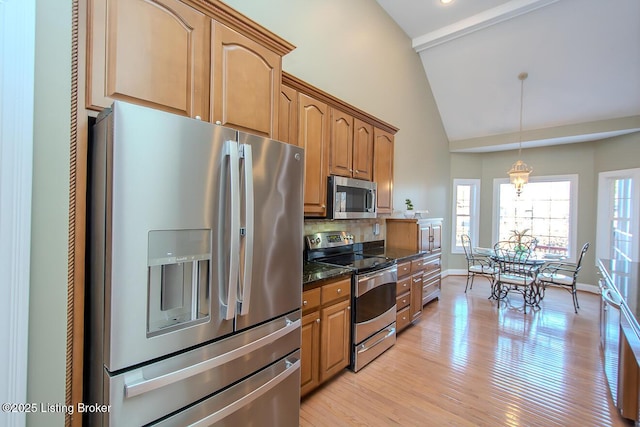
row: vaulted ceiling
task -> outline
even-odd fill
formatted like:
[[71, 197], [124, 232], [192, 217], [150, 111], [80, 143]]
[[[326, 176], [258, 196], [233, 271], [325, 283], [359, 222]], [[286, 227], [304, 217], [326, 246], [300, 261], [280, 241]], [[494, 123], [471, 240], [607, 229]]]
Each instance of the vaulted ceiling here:
[[518, 148], [519, 138], [521, 83], [517, 76], [523, 71], [529, 74], [523, 85], [522, 133], [522, 148], [587, 141], [640, 131], [640, 0], [454, 0], [446, 5], [437, 0], [376, 0], [412, 40], [413, 46], [422, 61], [450, 143], [450, 150], [460, 152], [484, 152]]

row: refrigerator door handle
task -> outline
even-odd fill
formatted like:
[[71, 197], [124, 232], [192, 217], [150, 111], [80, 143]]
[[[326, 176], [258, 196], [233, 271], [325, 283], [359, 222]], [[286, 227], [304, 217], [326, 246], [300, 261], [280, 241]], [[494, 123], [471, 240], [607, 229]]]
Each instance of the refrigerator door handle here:
[[236, 305], [239, 268], [239, 260], [236, 254], [238, 254], [240, 249], [240, 211], [239, 188], [239, 158], [238, 143], [235, 141], [226, 141], [226, 147], [227, 155], [229, 156], [230, 182], [230, 220], [229, 275], [229, 280], [227, 288], [227, 297], [223, 304], [224, 311], [223, 316], [225, 320], [230, 320], [234, 318]]
[[270, 344], [292, 332], [301, 328], [301, 319], [294, 321], [287, 321], [285, 326], [263, 337], [228, 352], [193, 365], [148, 379], [144, 377], [142, 371], [138, 371], [130, 384], [125, 384], [125, 394], [126, 398], [131, 398], [183, 380], [202, 373], [245, 356], [259, 348]]
[[235, 401], [229, 405], [210, 415], [194, 423], [190, 424], [190, 427], [203, 427], [210, 426], [222, 420], [226, 417], [232, 414], [241, 408], [248, 405], [271, 390], [286, 379], [295, 372], [300, 369], [300, 360], [296, 359], [294, 363], [287, 358], [287, 368], [282, 372], [264, 384]]
[[250, 144], [241, 144], [241, 156], [244, 160], [245, 204], [245, 213], [244, 262], [242, 280], [242, 288], [240, 292], [239, 300], [241, 304], [240, 311], [240, 315], [247, 315], [249, 311], [252, 279], [254, 238], [254, 201], [253, 178], [252, 152]]

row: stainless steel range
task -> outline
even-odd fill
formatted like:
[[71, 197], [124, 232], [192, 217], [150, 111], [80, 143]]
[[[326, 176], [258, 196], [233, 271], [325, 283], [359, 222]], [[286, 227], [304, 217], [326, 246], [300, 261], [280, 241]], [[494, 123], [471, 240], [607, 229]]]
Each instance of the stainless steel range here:
[[323, 232], [306, 236], [306, 260], [347, 267], [354, 271], [352, 282], [352, 319], [350, 368], [356, 372], [396, 343], [396, 294], [397, 268], [395, 260], [375, 253], [375, 250], [368, 251], [367, 246], [360, 243], [354, 243], [353, 235], [340, 231], [335, 232]]

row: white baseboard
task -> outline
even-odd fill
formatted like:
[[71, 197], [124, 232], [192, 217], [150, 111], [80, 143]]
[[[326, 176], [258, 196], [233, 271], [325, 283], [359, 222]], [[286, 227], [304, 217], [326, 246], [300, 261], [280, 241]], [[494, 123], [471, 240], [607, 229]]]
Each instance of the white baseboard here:
[[[584, 283], [577, 283], [577, 290], [582, 291], [598, 294], [600, 293], [599, 287], [596, 285]], [[467, 276], [467, 269], [449, 269], [442, 271], [441, 277], [444, 278], [450, 275], [453, 276]]]

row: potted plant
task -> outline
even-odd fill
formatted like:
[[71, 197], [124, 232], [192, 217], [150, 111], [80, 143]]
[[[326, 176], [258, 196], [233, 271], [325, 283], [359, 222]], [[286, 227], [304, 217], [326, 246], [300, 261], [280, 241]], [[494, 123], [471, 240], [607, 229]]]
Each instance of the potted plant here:
[[414, 216], [414, 212], [413, 211], [414, 207], [412, 202], [411, 199], [407, 199], [409, 198], [405, 199], [406, 208], [405, 217], [407, 218], [411, 218]]

